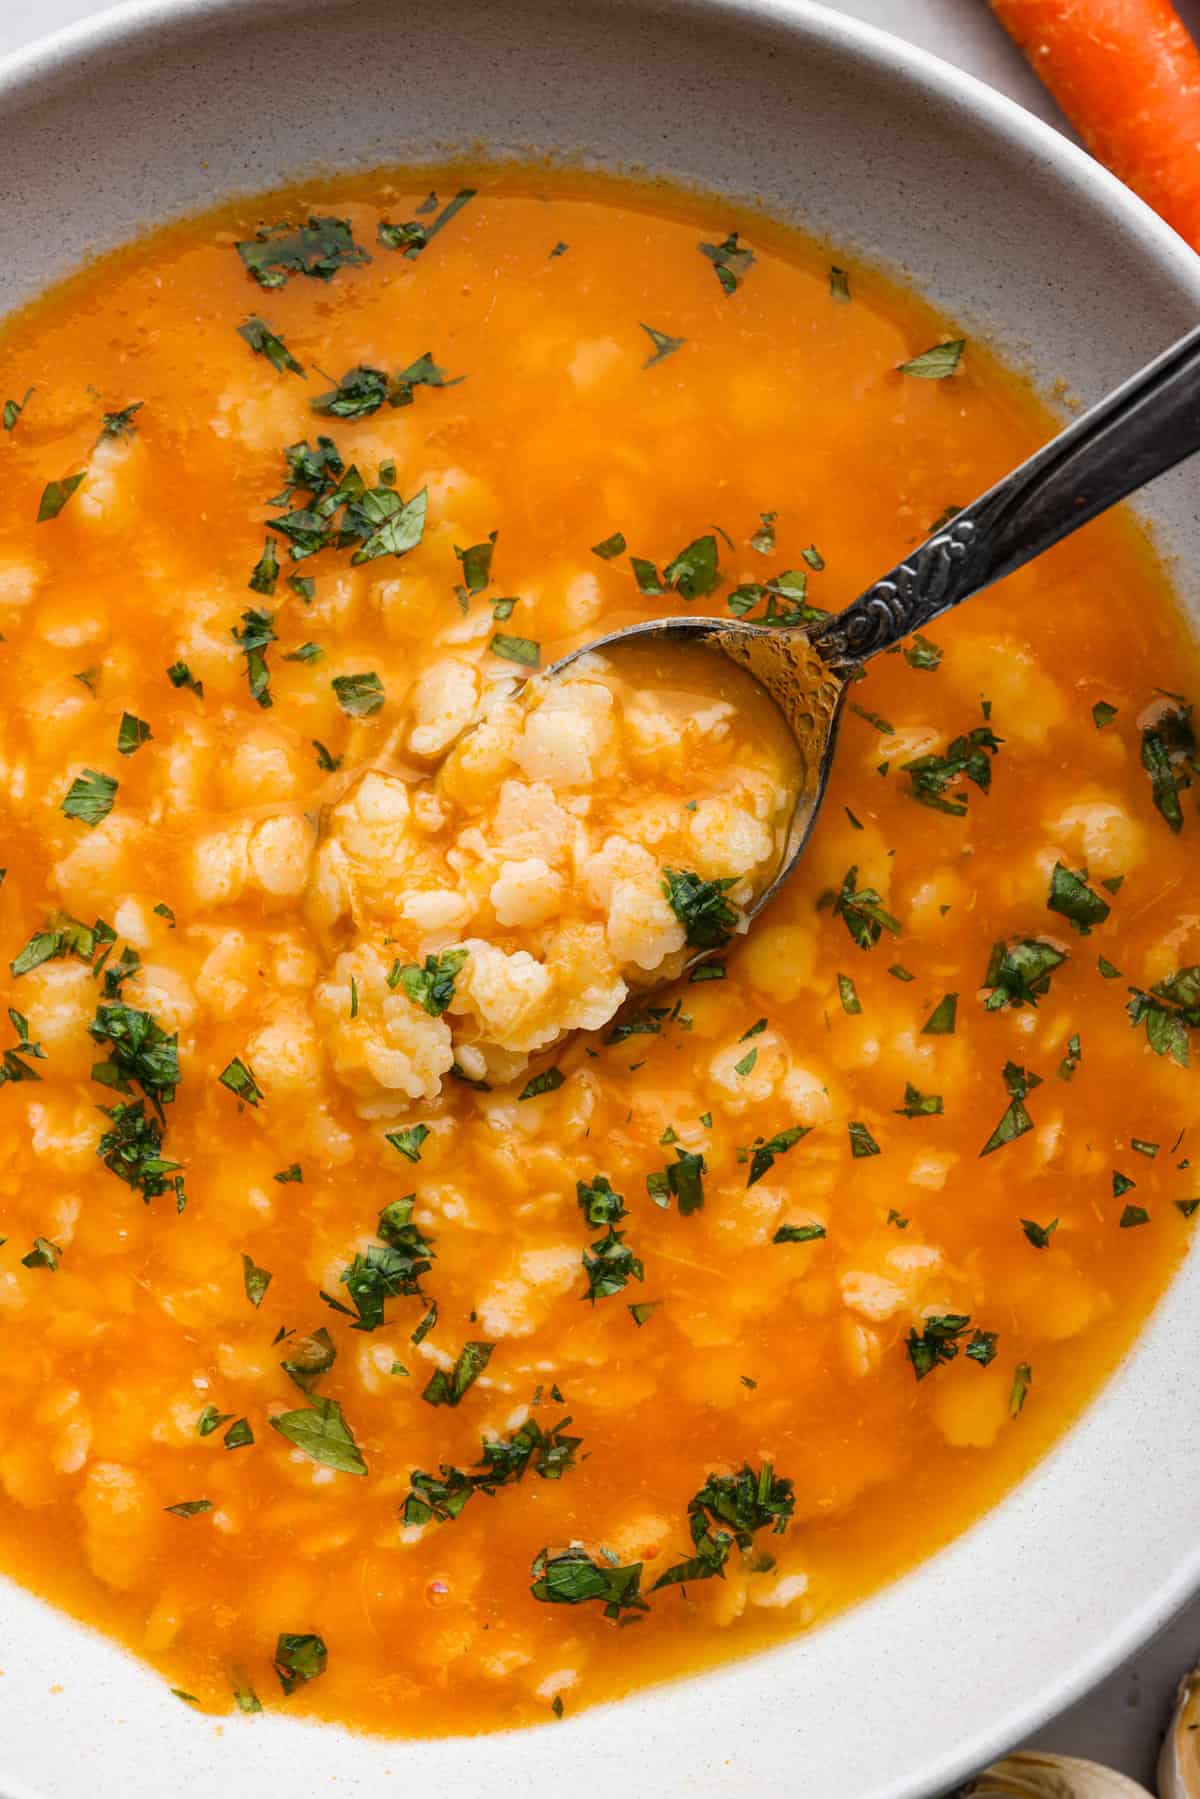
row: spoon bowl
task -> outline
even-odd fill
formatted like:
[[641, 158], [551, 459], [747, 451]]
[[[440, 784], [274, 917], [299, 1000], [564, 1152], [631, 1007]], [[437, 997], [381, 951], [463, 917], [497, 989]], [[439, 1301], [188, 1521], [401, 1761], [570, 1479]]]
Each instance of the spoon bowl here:
[[[788, 831], [775, 874], [744, 910], [748, 922], [766, 906], [794, 870], [805, 850], [827, 788], [844, 696], [866, 660], [895, 646], [935, 618], [1027, 563], [1129, 494], [1200, 450], [1200, 332], [1199, 326], [1103, 399], [930, 537], [841, 612], [795, 626], [756, 624], [736, 619], [687, 614], [630, 626], [581, 646], [549, 667], [540, 678], [553, 680], [590, 653], [619, 651], [621, 645], [701, 646], [741, 667], [782, 715], [798, 752], [798, 775]], [[709, 958], [715, 951], [704, 949], [689, 959], [682, 972]], [[638, 989], [640, 998], [658, 983], [651, 975]]]

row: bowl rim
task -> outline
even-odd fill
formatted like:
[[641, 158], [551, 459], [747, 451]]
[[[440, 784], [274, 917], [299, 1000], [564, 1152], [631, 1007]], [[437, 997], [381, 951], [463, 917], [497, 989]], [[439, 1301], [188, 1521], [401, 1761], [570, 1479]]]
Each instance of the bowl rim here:
[[[1025, 152], [1054, 183], [1087, 209], [1103, 212], [1173, 283], [1183, 301], [1200, 310], [1200, 256], [1139, 197], [1072, 140], [991, 85], [931, 52], [868, 22], [832, 10], [817, 0], [568, 0], [568, 5], [600, 13], [708, 20], [737, 32], [772, 31], [862, 60], [877, 76], [960, 111], [1008, 150]], [[985, 1728], [924, 1761], [919, 1771], [888, 1778], [852, 1799], [920, 1799], [927, 1794], [949, 1790], [1075, 1703], [1157, 1633], [1200, 1589], [1200, 1540], [1153, 1588], [1128, 1607], [1086, 1656], [1076, 1657], [1042, 1693], [1015, 1698]], [[0, 56], [0, 119], [8, 108], [32, 101], [63, 77], [79, 76], [94, 60], [116, 57], [157, 34], [175, 35], [295, 9], [317, 11], [323, 0], [120, 0]], [[1089, 1416], [1118, 1403], [1131, 1371], [1154, 1347], [1139, 1340], [1100, 1388], [1081, 1416], [983, 1518], [994, 1518], [1008, 1509], [1016, 1494], [1043, 1479]], [[656, 1688], [659, 1704], [670, 1706], [669, 1691], [700, 1685], [739, 1665], [735, 1660]], [[979, 1520], [915, 1570], [969, 1541], [979, 1527]], [[1151, 1318], [1151, 1324], [1185, 1276], [1186, 1255]], [[0, 1770], [0, 1782], [8, 1792], [34, 1794], [27, 1783]], [[771, 1654], [795, 1650], [808, 1639], [801, 1635], [781, 1643]], [[859, 1614], [874, 1606], [879, 1596], [874, 1594], [851, 1609]], [[614, 1709], [604, 1704], [589, 1709], [593, 1719]], [[882, 1591], [893, 1591], [913, 1576], [907, 1573]], [[351, 7], [355, 0], [333, 0], [330, 9]]]

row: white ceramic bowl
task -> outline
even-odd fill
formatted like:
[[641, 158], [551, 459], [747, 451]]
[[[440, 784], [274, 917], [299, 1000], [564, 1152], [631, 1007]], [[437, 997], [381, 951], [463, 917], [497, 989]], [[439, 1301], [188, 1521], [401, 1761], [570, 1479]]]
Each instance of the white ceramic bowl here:
[[[1200, 260], [1123, 188], [1056, 134], [995, 93], [919, 52], [816, 7], [770, 0], [166, 0], [140, 0], [34, 47], [0, 68], [4, 193], [0, 219], [0, 310], [144, 225], [312, 170], [426, 160], [478, 143], [490, 154], [544, 153], [657, 173], [765, 206], [831, 239], [848, 254], [889, 265], [1038, 378], [1091, 400], [1195, 322], [1200, 306]], [[545, 1729], [484, 1738], [388, 1744], [270, 1716], [215, 1725], [191, 1713], [139, 1664], [11, 1586], [0, 1586], [0, 1791], [12, 1799], [259, 1799], [260, 1795], [473, 1799], [485, 1791], [558, 1799], [563, 1792], [809, 1799], [899, 1799], [942, 1792], [1074, 1698], [1143, 1640], [1200, 1584], [1200, 1437], [1194, 1355], [1200, 1264], [1193, 1255], [1126, 1363], [1078, 1426], [1022, 1487], [946, 1552], [828, 1627], [771, 1652]], [[1200, 567], [1195, 471], [1184, 471], [1151, 491], [1144, 507], [1185, 572]]]

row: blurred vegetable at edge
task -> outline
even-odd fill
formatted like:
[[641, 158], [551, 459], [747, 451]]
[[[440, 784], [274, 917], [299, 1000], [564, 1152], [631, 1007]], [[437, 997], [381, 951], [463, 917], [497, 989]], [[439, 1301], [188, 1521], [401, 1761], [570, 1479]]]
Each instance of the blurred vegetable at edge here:
[[1008, 1757], [992, 1766], [964, 1789], [961, 1799], [1152, 1799], [1145, 1789], [1127, 1777], [1088, 1761], [1040, 1752], [1021, 1752]]
[[1082, 137], [1089, 150], [1145, 200], [1195, 248], [1200, 250], [1200, 52], [1169, 0], [989, 0], [995, 14]]

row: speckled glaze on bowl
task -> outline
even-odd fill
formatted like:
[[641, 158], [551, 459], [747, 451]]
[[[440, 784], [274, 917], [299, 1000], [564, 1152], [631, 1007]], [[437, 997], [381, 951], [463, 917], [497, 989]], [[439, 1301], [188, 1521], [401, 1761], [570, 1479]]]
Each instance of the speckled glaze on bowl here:
[[[1001, 96], [915, 50], [818, 7], [775, 0], [200, 0], [138, 0], [0, 64], [4, 196], [0, 211], [0, 312], [141, 227], [308, 171], [432, 160], [476, 144], [488, 155], [541, 154], [662, 175], [760, 205], [896, 270], [1037, 378], [1090, 401], [1194, 323], [1200, 310], [1200, 258], [1083, 154]], [[1193, 1370], [1200, 1262], [1193, 1254], [1128, 1360], [1078, 1426], [1011, 1497], [938, 1557], [829, 1626], [765, 1654], [542, 1729], [474, 1739], [390, 1744], [272, 1716], [217, 1724], [182, 1707], [159, 1679], [104, 1641], [9, 1585], [0, 1584], [0, 1791], [5, 1799], [303, 1799], [381, 1799], [418, 1792], [469, 1799], [486, 1791], [557, 1799], [565, 1791], [688, 1799], [908, 1799], [941, 1793], [1080, 1694], [1165, 1621], [1200, 1582], [1200, 1400]], [[1196, 473], [1187, 469], [1153, 488], [1144, 505], [1195, 606], [1200, 555]]]

